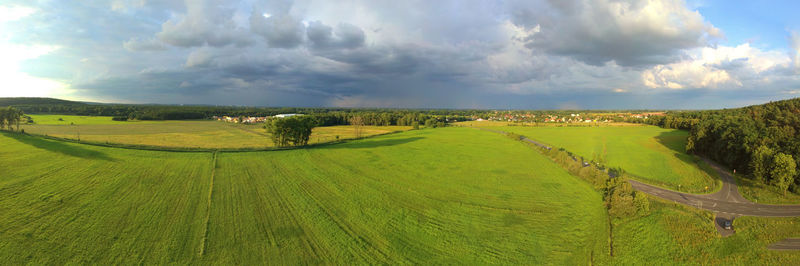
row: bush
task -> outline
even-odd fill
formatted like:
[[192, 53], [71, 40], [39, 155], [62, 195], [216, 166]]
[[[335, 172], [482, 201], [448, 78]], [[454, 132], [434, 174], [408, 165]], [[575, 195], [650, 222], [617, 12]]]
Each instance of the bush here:
[[521, 135], [513, 133], [507, 133], [506, 136], [512, 139], [517, 140], [522, 140], [524, 137]]
[[127, 121], [128, 119], [128, 117], [126, 116], [116, 116], [111, 118], [113, 119], [111, 120], [116, 121]]

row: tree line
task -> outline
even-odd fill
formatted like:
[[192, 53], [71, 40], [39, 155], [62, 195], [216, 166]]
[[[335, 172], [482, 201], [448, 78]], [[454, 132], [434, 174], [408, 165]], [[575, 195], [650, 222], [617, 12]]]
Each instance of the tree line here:
[[377, 126], [406, 126], [419, 127], [420, 125], [441, 126], [449, 122], [469, 120], [473, 117], [487, 112], [486, 110], [428, 109], [357, 108], [325, 108], [303, 107], [255, 107], [190, 105], [186, 106], [164, 105], [108, 104], [91, 104], [46, 98], [0, 98], [0, 106], [13, 106], [28, 113], [76, 115], [91, 116], [112, 116], [116, 121], [135, 120], [179, 120], [206, 119], [216, 116], [249, 117], [249, 116], [264, 117], [273, 116], [279, 114], [296, 113], [314, 116], [320, 126], [349, 125], [351, 118], [356, 116], [361, 117], [364, 125]]
[[686, 151], [690, 153], [702, 154], [744, 175], [748, 178], [761, 183], [774, 186], [784, 192], [788, 191], [800, 192], [800, 172], [796, 170], [800, 161], [800, 112], [800, 98], [792, 99], [733, 109], [671, 112], [662, 117], [651, 117], [645, 120], [641, 119], [632, 122], [644, 123], [669, 128], [689, 130]]

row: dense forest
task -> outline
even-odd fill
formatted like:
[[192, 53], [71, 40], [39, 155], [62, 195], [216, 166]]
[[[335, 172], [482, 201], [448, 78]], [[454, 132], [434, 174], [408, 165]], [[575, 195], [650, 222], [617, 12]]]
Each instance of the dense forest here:
[[800, 131], [800, 98], [791, 99], [735, 109], [671, 112], [662, 117], [651, 117], [645, 120], [641, 119], [632, 122], [646, 123], [663, 127], [689, 130], [690, 134], [686, 148], [688, 152], [701, 154], [740, 172], [757, 181], [775, 186], [784, 191], [788, 189], [795, 192], [800, 192], [800, 173], [796, 169], [800, 159], [800, 139], [798, 135]]

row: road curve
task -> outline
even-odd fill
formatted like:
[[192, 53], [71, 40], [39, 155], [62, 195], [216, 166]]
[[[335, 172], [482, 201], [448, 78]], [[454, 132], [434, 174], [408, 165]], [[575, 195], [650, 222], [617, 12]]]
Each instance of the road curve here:
[[[634, 180], [628, 180], [632, 187], [647, 194], [678, 203], [720, 213], [725, 213], [725, 216], [753, 216], [776, 217], [791, 217], [800, 216], [800, 205], [780, 205], [758, 204], [752, 202], [744, 198], [739, 192], [734, 178], [728, 171], [714, 162], [707, 159], [703, 158], [719, 175], [723, 183], [721, 189], [715, 193], [707, 194], [692, 194], [679, 192], [647, 184]], [[523, 136], [520, 140], [531, 143], [537, 146], [547, 149], [551, 149], [550, 147], [536, 141]], [[507, 134], [506, 132], [497, 130], [482, 128], [477, 129], [503, 134]]]
[[717, 164], [705, 158], [703, 160], [719, 173], [723, 183], [722, 188], [717, 192], [710, 194], [696, 194], [682, 193], [632, 180], [628, 180], [632, 187], [647, 194], [678, 203], [716, 212], [721, 212], [741, 216], [791, 217], [800, 216], [800, 205], [780, 205], [758, 204], [752, 202], [742, 197], [732, 175]]
[[742, 202], [733, 201], [729, 199], [721, 199], [719, 194], [725, 193], [722, 191], [707, 195], [702, 195], [683, 193], [670, 190], [646, 184], [633, 180], [628, 181], [635, 189], [650, 195], [682, 204], [716, 212], [722, 212], [742, 216], [790, 217], [800, 216], [800, 205], [778, 205], [756, 204], [748, 201]]

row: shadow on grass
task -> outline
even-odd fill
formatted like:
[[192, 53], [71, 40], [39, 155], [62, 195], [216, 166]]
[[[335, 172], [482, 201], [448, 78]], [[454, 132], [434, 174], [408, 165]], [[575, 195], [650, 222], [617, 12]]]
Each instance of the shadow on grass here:
[[3, 135], [34, 147], [75, 157], [90, 159], [99, 159], [109, 161], [114, 161], [114, 159], [110, 157], [105, 153], [93, 150], [87, 149], [78, 145], [69, 145], [63, 142], [53, 140], [49, 140], [31, 136], [15, 133], [4, 133]]
[[378, 140], [370, 140], [356, 141], [343, 144], [331, 145], [327, 145], [319, 148], [322, 149], [351, 149], [372, 148], [379, 147], [392, 146], [404, 144], [416, 141], [425, 138], [421, 137], [410, 137], [406, 138], [398, 138]]
[[687, 136], [680, 134], [681, 130], [675, 130], [664, 132], [655, 137], [658, 143], [675, 152], [675, 157], [688, 164], [697, 166], [702, 171], [715, 180], [721, 180], [715, 171], [696, 156], [693, 156], [687, 153], [685, 148]]
[[669, 149], [678, 153], [682, 154], [686, 152], [685, 146], [687, 137], [681, 134], [680, 130], [672, 130], [667, 132], [662, 132], [657, 136], [655, 138], [660, 144]]

